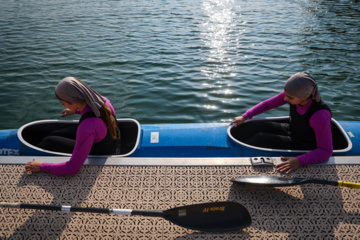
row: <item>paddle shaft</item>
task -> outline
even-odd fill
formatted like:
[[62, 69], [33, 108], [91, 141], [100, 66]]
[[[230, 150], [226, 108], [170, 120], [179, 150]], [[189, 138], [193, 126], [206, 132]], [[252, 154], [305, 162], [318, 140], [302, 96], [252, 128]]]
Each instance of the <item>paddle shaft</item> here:
[[343, 181], [336, 181], [320, 179], [315, 179], [309, 178], [311, 179], [306, 179], [303, 181], [309, 183], [324, 184], [343, 187], [355, 188], [360, 189], [360, 183], [356, 183]]
[[243, 176], [241, 177], [237, 177], [230, 180], [236, 183], [246, 185], [269, 186], [274, 187], [283, 186], [283, 187], [310, 183], [319, 184], [330, 185], [344, 187], [355, 188], [360, 189], [360, 183], [347, 182], [343, 181], [338, 181], [322, 179], [312, 178], [301, 178], [297, 177], [293, 178], [284, 177], [266, 176]]
[[64, 206], [46, 205], [31, 204], [15, 203], [2, 203], [4, 202], [0, 203], [0, 207], [13, 208], [31, 209], [44, 210], [49, 210], [67, 212], [77, 212], [100, 213], [110, 214], [127, 215], [140, 215], [144, 216], [163, 217], [166, 215], [163, 211], [150, 211], [126, 209], [117, 209], [95, 208], [74, 207], [62, 205]]

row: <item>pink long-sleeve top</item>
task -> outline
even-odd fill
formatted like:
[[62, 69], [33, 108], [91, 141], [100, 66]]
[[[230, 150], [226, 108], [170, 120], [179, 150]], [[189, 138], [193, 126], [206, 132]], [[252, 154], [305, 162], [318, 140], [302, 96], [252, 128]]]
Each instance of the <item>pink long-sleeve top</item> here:
[[[106, 137], [107, 133], [107, 126], [101, 118], [94, 117], [92, 118], [88, 118], [82, 121], [77, 130], [76, 137], [76, 141], [74, 149], [71, 157], [69, 161], [60, 163], [42, 163], [40, 169], [42, 171], [57, 175], [65, 175], [76, 174], [80, 169], [84, 163], [88, 156], [91, 150], [93, 144], [102, 141]], [[103, 97], [109, 107], [114, 115], [115, 115], [114, 109], [109, 100], [105, 97]], [[87, 105], [80, 113], [82, 115], [88, 112], [92, 112], [91, 108]]]
[[[325, 109], [322, 109], [315, 112], [310, 119], [309, 124], [315, 132], [317, 147], [315, 150], [306, 153], [297, 157], [299, 161], [300, 165], [312, 164], [327, 160], [332, 154], [333, 150], [331, 128], [331, 112]], [[285, 99], [285, 92], [281, 92], [281, 93], [258, 104], [247, 111], [243, 114], [243, 118], [250, 119], [255, 116], [271, 109], [276, 108], [285, 104], [289, 103], [283, 99]], [[301, 115], [305, 114], [309, 108], [312, 102], [312, 98], [305, 106], [296, 105], [297, 112]]]

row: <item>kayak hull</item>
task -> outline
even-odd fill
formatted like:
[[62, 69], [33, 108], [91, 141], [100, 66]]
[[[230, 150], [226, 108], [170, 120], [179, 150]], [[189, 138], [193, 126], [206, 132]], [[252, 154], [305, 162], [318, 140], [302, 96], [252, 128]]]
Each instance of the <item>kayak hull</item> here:
[[[286, 156], [296, 156], [301, 155], [304, 151], [273, 149], [265, 149], [247, 145], [236, 140], [231, 134], [232, 127], [227, 123], [201, 123], [179, 124], [156, 124], [140, 125], [135, 119], [117, 119], [125, 124], [131, 124], [131, 127], [137, 129], [131, 131], [121, 130], [123, 142], [122, 145], [127, 143], [126, 134], [134, 135], [131, 145], [126, 152], [118, 157], [153, 158], [155, 157], [168, 158], [202, 157], [205, 158], [211, 157], [215, 158], [220, 157], [246, 157], [267, 156], [271, 157]], [[54, 124], [77, 124], [77, 121], [51, 120], [44, 120], [27, 124], [17, 130], [0, 130], [0, 156], [70, 156], [71, 154], [52, 152], [37, 148], [36, 146], [28, 142], [23, 136], [27, 129], [49, 123]], [[335, 123], [340, 126], [342, 136], [347, 142], [344, 148], [338, 150], [334, 150], [333, 156], [355, 156], [360, 155], [360, 122], [350, 121], [340, 121]], [[267, 120], [282, 120], [287, 118], [285, 116], [280, 118], [264, 118]], [[37, 134], [31, 133], [30, 136]], [[264, 119], [254, 119], [257, 120], [264, 120]]]

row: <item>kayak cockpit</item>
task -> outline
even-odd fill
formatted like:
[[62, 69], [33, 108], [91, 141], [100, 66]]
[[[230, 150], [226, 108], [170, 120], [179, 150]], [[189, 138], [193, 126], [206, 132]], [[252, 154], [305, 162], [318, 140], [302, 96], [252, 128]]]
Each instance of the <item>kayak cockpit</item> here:
[[[285, 123], [289, 123], [289, 117], [271, 117], [269, 118], [263, 118], [247, 120], [246, 122], [241, 125], [237, 127], [231, 126], [228, 129], [228, 136], [233, 140], [239, 144], [252, 148], [260, 150], [268, 151], [289, 152], [306, 152], [311, 150], [304, 150], [284, 149], [268, 148], [264, 148], [248, 144], [239, 140], [242, 131], [247, 127], [247, 123], [254, 121], [261, 121], [265, 122], [267, 121]], [[336, 120], [332, 119], [331, 121], [331, 125], [333, 144], [333, 152], [345, 152], [349, 151], [352, 147], [352, 143], [344, 130], [341, 126]]]
[[[18, 132], [18, 137], [23, 144], [33, 149], [43, 152], [56, 155], [64, 155], [68, 156], [72, 154], [69, 153], [59, 152], [55, 152], [43, 149], [36, 146], [52, 131], [61, 129], [66, 128], [76, 128], [78, 125], [78, 121], [72, 120], [42, 120], [40, 121], [32, 122], [25, 125], [20, 128]], [[139, 143], [140, 135], [141, 131], [140, 128], [140, 124], [136, 120], [132, 119], [117, 119], [118, 125], [121, 135], [121, 148], [120, 155], [116, 156], [127, 156], [133, 153], [136, 149]]]

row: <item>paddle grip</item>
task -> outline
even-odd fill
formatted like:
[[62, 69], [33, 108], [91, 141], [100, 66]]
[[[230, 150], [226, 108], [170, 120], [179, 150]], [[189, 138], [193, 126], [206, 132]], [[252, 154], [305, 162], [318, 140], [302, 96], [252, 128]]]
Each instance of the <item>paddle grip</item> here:
[[12, 203], [0, 202], [0, 207], [11, 208], [20, 208], [21, 203]]
[[355, 188], [360, 189], [360, 183], [346, 182], [342, 181], [338, 181], [338, 186], [343, 187]]

